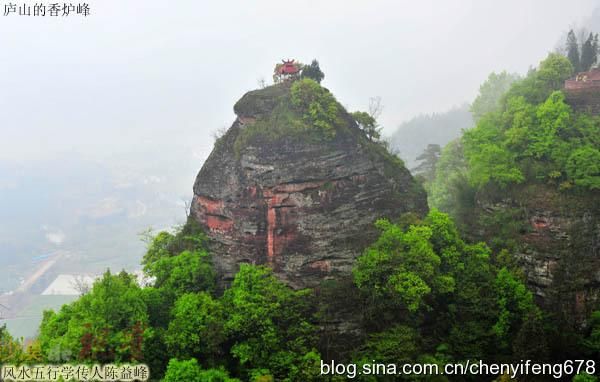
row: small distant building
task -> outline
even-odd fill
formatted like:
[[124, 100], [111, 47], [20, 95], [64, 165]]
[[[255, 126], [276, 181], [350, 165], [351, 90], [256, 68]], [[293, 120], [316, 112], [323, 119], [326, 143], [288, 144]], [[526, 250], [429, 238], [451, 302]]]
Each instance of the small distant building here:
[[279, 74], [289, 74], [287, 75], [296, 74], [300, 71], [300, 69], [296, 63], [292, 60], [283, 60], [283, 65], [280, 66], [279, 70]]
[[300, 73], [302, 69], [302, 65], [296, 62], [292, 59], [293, 60], [282, 60], [282, 63], [276, 65], [274, 71], [274, 82], [278, 82], [291, 79], [297, 78]]
[[575, 77], [565, 81], [564, 88], [567, 103], [571, 105], [574, 110], [584, 112], [588, 112], [595, 115], [600, 115], [600, 68], [596, 68], [586, 72], [580, 72]]
[[580, 72], [573, 78], [565, 81], [565, 90], [569, 91], [573, 91], [591, 89], [595, 89], [600, 90], [600, 68], [595, 68], [587, 72]]

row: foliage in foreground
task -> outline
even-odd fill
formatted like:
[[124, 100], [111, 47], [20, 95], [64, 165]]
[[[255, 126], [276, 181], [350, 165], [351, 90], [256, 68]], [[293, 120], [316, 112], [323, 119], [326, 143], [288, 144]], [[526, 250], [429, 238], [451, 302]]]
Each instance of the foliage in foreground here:
[[[159, 233], [150, 244], [143, 264], [155, 278], [154, 286], [139, 287], [131, 275], [106, 273], [85, 296], [55, 312], [46, 312], [40, 331], [38, 351], [0, 353], [3, 362], [85, 362], [144, 362], [150, 365], [154, 377], [168, 381], [319, 381], [320, 350], [326, 350], [324, 329], [317, 326], [319, 310], [337, 302], [322, 293], [319, 301], [312, 290], [294, 291], [279, 281], [268, 267], [243, 264], [230, 287], [217, 295], [210, 259], [204, 246], [205, 236], [190, 223], [177, 233]], [[552, 359], [552, 345], [545, 341], [552, 333], [547, 319], [536, 306], [519, 273], [503, 256], [494, 255], [486, 245], [465, 243], [448, 215], [432, 210], [423, 220], [408, 214], [395, 223], [385, 220], [377, 221], [381, 235], [358, 259], [353, 271], [354, 284], [347, 291], [359, 300], [350, 308], [365, 337], [358, 337], [341, 353], [328, 353], [339, 362], [423, 362], [440, 364], [470, 360], [505, 361], [519, 357], [543, 361]], [[595, 313], [581, 346], [587, 357], [598, 355], [599, 313]], [[0, 339], [3, 343], [16, 342], [0, 329]], [[336, 308], [329, 312], [335, 318]], [[163, 267], [170, 269], [163, 275]]]
[[[216, 294], [214, 270], [204, 246], [205, 236], [195, 228], [195, 223], [191, 221], [176, 234], [161, 232], [150, 243], [144, 262], [146, 272], [154, 278], [154, 286], [140, 288], [132, 276], [124, 272], [116, 275], [107, 272], [94, 285], [91, 291], [73, 303], [65, 306], [58, 312], [45, 312], [39, 338], [45, 362], [145, 362], [149, 364], [154, 375], [162, 376], [166, 369], [165, 381], [229, 381], [228, 373], [247, 380], [259, 376], [270, 376], [279, 380], [302, 381], [312, 371], [301, 367], [319, 358], [316, 348], [317, 339], [310, 291], [294, 291], [275, 278], [268, 267], [242, 265], [231, 286], [220, 296]], [[183, 361], [173, 360], [167, 365], [169, 358], [176, 358]]]
[[[428, 358], [440, 361], [464, 361], [468, 359], [502, 359], [522, 350], [515, 339], [524, 334], [523, 323], [532, 318], [540, 322], [541, 314], [533, 302], [533, 297], [516, 273], [503, 263], [493, 261], [490, 249], [483, 243], [467, 244], [460, 237], [454, 224], [447, 215], [434, 210], [423, 220], [409, 220], [394, 224], [383, 219], [377, 223], [382, 232], [380, 237], [358, 260], [354, 270], [354, 280], [364, 300], [365, 327], [371, 333], [364, 350], [358, 353], [361, 359], [405, 359], [414, 362]], [[542, 353], [548, 349], [539, 349]], [[538, 358], [545, 354], [537, 354]]]

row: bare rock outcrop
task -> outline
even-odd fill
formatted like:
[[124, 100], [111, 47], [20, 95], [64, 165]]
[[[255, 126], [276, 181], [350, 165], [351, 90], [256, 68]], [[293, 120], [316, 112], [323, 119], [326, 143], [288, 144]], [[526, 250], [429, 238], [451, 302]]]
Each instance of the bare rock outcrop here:
[[[249, 139], [246, 129], [257, 128], [254, 124], [263, 119], [278, 120], [269, 116], [284, 102], [289, 102], [289, 84], [281, 84], [248, 93], [233, 107], [238, 117], [224, 136], [220, 138], [197, 176], [191, 210], [192, 217], [202, 225], [211, 239], [213, 259], [222, 284], [230, 281], [237, 271], [240, 263], [269, 264], [278, 277], [295, 288], [316, 286], [323, 279], [349, 275], [355, 258], [378, 236], [373, 222], [381, 217], [395, 218], [408, 211], [423, 215], [428, 211], [425, 192], [399, 160], [387, 152], [381, 145], [369, 141], [347, 112], [340, 106], [340, 116], [335, 137], [312, 139], [302, 134], [267, 134]], [[271, 128], [289, 129], [289, 119]]]

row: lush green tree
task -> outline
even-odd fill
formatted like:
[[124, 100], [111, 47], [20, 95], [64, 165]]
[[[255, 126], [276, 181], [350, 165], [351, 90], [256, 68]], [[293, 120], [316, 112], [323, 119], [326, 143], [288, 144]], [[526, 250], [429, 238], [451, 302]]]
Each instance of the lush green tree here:
[[572, 65], [570, 65], [569, 61], [559, 54], [551, 53], [548, 57], [541, 62], [538, 68], [537, 72], [533, 72], [534, 86], [539, 87], [546, 92], [538, 101], [539, 102], [546, 98], [551, 92], [562, 88], [565, 80], [572, 76], [574, 69]]
[[153, 376], [158, 378], [164, 374], [171, 355], [165, 342], [165, 335], [166, 329], [159, 327], [150, 327], [144, 332], [143, 355], [144, 357], [143, 362], [149, 366]]
[[497, 295], [497, 302], [500, 309], [500, 313], [497, 321], [493, 328], [494, 332], [499, 339], [500, 347], [506, 349], [515, 337], [519, 327], [527, 318], [531, 319], [530, 315], [537, 316], [539, 312], [533, 301], [533, 296], [520, 279], [516, 278], [508, 269], [504, 268], [498, 272], [495, 283]]
[[[521, 171], [517, 166], [515, 161], [514, 154], [501, 146], [490, 143], [476, 145], [472, 145], [469, 136], [465, 134], [465, 145], [469, 148], [466, 155], [469, 162], [470, 169], [469, 176], [471, 184], [477, 187], [481, 187], [491, 182], [503, 187], [510, 183], [519, 183], [523, 181], [524, 177]], [[474, 130], [473, 134], [477, 133]]]
[[441, 147], [437, 144], [429, 144], [425, 150], [415, 159], [420, 162], [412, 171], [415, 174], [422, 176], [427, 182], [431, 182], [435, 176], [435, 169], [441, 154]]
[[40, 341], [36, 339], [28, 344], [24, 356], [24, 363], [29, 364], [27, 365], [42, 364], [45, 359], [42, 352]]
[[366, 112], [356, 111], [351, 114], [354, 120], [355, 120], [359, 127], [365, 134], [370, 141], [377, 141], [380, 137], [380, 128], [375, 118]]
[[[187, 292], [212, 292], [215, 287], [215, 275], [210, 256], [206, 249], [206, 237], [196, 221], [189, 218], [187, 223], [173, 234], [168, 232], [160, 232], [154, 236], [149, 236], [147, 251], [142, 261], [145, 273], [154, 279], [154, 287], [162, 290], [170, 298], [170, 302], [163, 299], [161, 303], [168, 306], [172, 304], [175, 298]], [[159, 295], [155, 293], [151, 298], [158, 299]]]
[[490, 112], [497, 111], [501, 108], [501, 100], [512, 84], [519, 79], [518, 75], [503, 71], [499, 73], [492, 72], [484, 83], [480, 86], [478, 95], [473, 102], [470, 108], [475, 121], [479, 120], [482, 116]]
[[551, 336], [545, 329], [545, 323], [540, 313], [537, 309], [533, 308], [530, 312], [523, 317], [523, 321], [512, 343], [512, 355], [520, 359], [528, 359], [540, 361], [548, 361], [550, 352], [548, 341]]
[[0, 366], [4, 364], [11, 364], [16, 365], [25, 360], [23, 352], [23, 346], [21, 341], [15, 340], [10, 334], [7, 329], [5, 325], [0, 326]]
[[598, 359], [600, 356], [600, 310], [598, 310], [593, 312], [590, 318], [588, 325], [588, 333], [582, 344], [591, 357]]
[[581, 70], [580, 54], [579, 45], [575, 33], [572, 29], [568, 32], [566, 44], [567, 56], [572, 65], [575, 72], [580, 72]]
[[584, 373], [583, 373], [575, 376], [572, 380], [574, 382], [597, 382], [598, 380], [599, 379], [595, 376], [590, 374]]
[[429, 240], [432, 234], [431, 229], [426, 226], [410, 226], [406, 232], [401, 227], [386, 220], [378, 220], [376, 226], [382, 231], [377, 241], [367, 249], [365, 253], [358, 258], [353, 270], [354, 280], [359, 289], [365, 296], [365, 300], [374, 303], [367, 312], [370, 316], [385, 308], [396, 309], [404, 309], [408, 313], [415, 313], [425, 305], [425, 297], [431, 293], [434, 284], [450, 289], [454, 286], [453, 280], [442, 278], [439, 274], [440, 258], [434, 251]]
[[181, 361], [175, 358], [170, 360], [164, 378], [161, 380], [164, 382], [176, 382], [199, 381], [201, 372], [202, 370], [198, 364], [196, 359], [193, 359]]
[[175, 256], [163, 257], [152, 263], [147, 266], [147, 274], [155, 278], [154, 286], [165, 290], [178, 296], [188, 292], [199, 292], [203, 291], [212, 292], [215, 287], [216, 274], [212, 265], [209, 254], [205, 250], [193, 251], [186, 250]]
[[[540, 68], [521, 81], [516, 82], [507, 93], [500, 110], [488, 113], [481, 117], [476, 127], [463, 133], [462, 141], [467, 167], [466, 173], [471, 185], [481, 190], [490, 184], [502, 187], [520, 182], [545, 180], [566, 189], [575, 185], [584, 189], [598, 189], [598, 152], [594, 147], [600, 143], [599, 120], [585, 113], [574, 113], [570, 106], [566, 103], [564, 94], [560, 91], [549, 91], [557, 87], [570, 72], [570, 63], [563, 57], [552, 54], [540, 64]], [[437, 175], [443, 185], [443, 178], [453, 170], [446, 168]], [[540, 99], [541, 94], [546, 95], [545, 99]]]
[[427, 185], [428, 197], [429, 205], [455, 217], [463, 216], [463, 210], [470, 211], [474, 196], [474, 192], [468, 181], [468, 167], [464, 155], [462, 142], [459, 138], [447, 144], [442, 150], [440, 157], [436, 165], [435, 176], [434, 180]]
[[[449, 314], [447, 303], [452, 302], [452, 314], [461, 319], [456, 321], [461, 324], [467, 322], [467, 316], [478, 311], [483, 304], [483, 296], [476, 297], [478, 292], [486, 290], [481, 286], [493, 279], [489, 263], [489, 251], [484, 245], [468, 246], [460, 239], [456, 228], [448, 216], [433, 209], [424, 221], [407, 224], [393, 224], [384, 220], [378, 221], [377, 226], [383, 231], [377, 241], [358, 258], [353, 273], [355, 282], [364, 297], [364, 306], [367, 323], [374, 328], [383, 327], [400, 322], [414, 323], [413, 318], [419, 321], [423, 317], [414, 313], [423, 313], [431, 309], [439, 309], [439, 315]], [[477, 332], [482, 333], [490, 328], [493, 322], [489, 319], [480, 321], [488, 327]], [[466, 311], [461, 311], [457, 306], [465, 307]], [[481, 315], [474, 314], [479, 321]]]
[[527, 102], [533, 104], [538, 104], [546, 100], [550, 94], [554, 91], [562, 89], [565, 80], [571, 77], [574, 71], [573, 65], [567, 58], [557, 53], [550, 53], [539, 65], [537, 69], [531, 70], [525, 78], [516, 82], [512, 85], [507, 93], [506, 100], [520, 96], [524, 97]]
[[199, 365], [196, 359], [180, 360], [174, 358], [169, 361], [168, 367], [162, 382], [239, 382], [239, 380], [228, 376], [230, 375], [223, 369], [213, 369], [203, 370]]
[[270, 374], [279, 380], [284, 380], [295, 366], [302, 362], [305, 355], [313, 350], [316, 343], [316, 328], [311, 320], [312, 308], [309, 290], [294, 291], [274, 277], [271, 268], [242, 264], [230, 288], [225, 291], [223, 298], [223, 308], [227, 313], [227, 319], [225, 323], [225, 332], [232, 344], [230, 352], [237, 361], [246, 376], [258, 371], [262, 374]]
[[581, 71], [588, 71], [597, 61], [597, 56], [598, 52], [597, 50], [597, 46], [595, 46], [595, 38], [591, 31], [586, 41], [583, 43], [581, 53]]
[[[188, 219], [186, 224], [176, 229], [174, 233], [161, 232], [154, 236], [148, 235], [148, 249], [143, 261], [144, 269], [147, 275], [153, 277], [155, 284], [151, 287], [147, 286], [141, 290], [141, 298], [147, 307], [149, 326], [144, 333], [144, 344], [143, 348], [144, 362], [148, 364], [155, 375], [162, 375], [167, 366], [168, 361], [175, 349], [167, 344], [166, 334], [172, 317], [171, 312], [178, 297], [187, 293], [194, 292], [204, 293], [213, 291], [215, 286], [215, 275], [210, 258], [206, 251], [206, 237], [200, 226], [192, 219]], [[190, 356], [185, 353], [177, 356]]]
[[521, 96], [516, 96], [507, 100], [505, 109], [501, 115], [503, 120], [496, 120], [496, 124], [506, 127], [503, 137], [501, 135], [504, 129], [498, 130], [494, 133], [499, 137], [498, 141], [503, 138], [503, 142], [510, 151], [515, 152], [524, 152], [529, 150], [530, 140], [530, 130], [537, 122], [537, 111], [535, 106], [527, 102], [525, 98]]
[[588, 188], [593, 190], [600, 189], [600, 150], [591, 146], [587, 145], [577, 149], [570, 155], [566, 165], [566, 170], [569, 177], [577, 185]]
[[162, 231], [153, 237], [149, 233], [147, 239], [148, 243], [148, 247], [143, 259], [142, 262], [147, 272], [149, 266], [155, 262], [163, 258], [172, 256], [174, 255], [171, 250], [172, 243], [173, 243], [176, 236], [166, 231]]
[[559, 141], [559, 136], [562, 132], [570, 127], [571, 117], [571, 109], [564, 101], [564, 96], [562, 92], [556, 91], [551, 94], [546, 101], [538, 106], [536, 112], [537, 121], [531, 127], [528, 132], [528, 144], [526, 150], [526, 154], [531, 155], [538, 160], [543, 158], [551, 159], [552, 153], [557, 141]]
[[107, 271], [94, 285], [90, 292], [71, 304], [63, 306], [58, 313], [50, 311], [44, 313], [39, 338], [42, 351], [48, 361], [91, 360], [102, 362], [129, 362], [143, 359], [143, 335], [148, 326], [147, 309], [141, 295], [141, 288], [137, 285], [135, 277], [124, 272], [114, 275]]
[[303, 356], [299, 361], [291, 366], [287, 379], [290, 381], [307, 382], [315, 382], [322, 381], [323, 377], [320, 372], [320, 364], [322, 357], [317, 351], [310, 351]]
[[309, 78], [305, 78], [294, 82], [291, 88], [291, 102], [302, 114], [304, 121], [320, 130], [326, 136], [331, 137], [335, 135], [335, 127], [338, 123], [339, 113], [339, 106], [333, 95], [326, 89], [322, 87], [314, 80]]
[[149, 323], [152, 328], [167, 328], [171, 317], [171, 309], [174, 302], [173, 299], [173, 293], [165, 293], [165, 290], [149, 286], [145, 286], [141, 291], [141, 297], [146, 305], [149, 316]]
[[[512, 250], [518, 245], [515, 239], [530, 227], [523, 224], [523, 208], [504, 208], [497, 211], [483, 210], [481, 206], [503, 197], [499, 187], [524, 182], [531, 188], [540, 182], [542, 187], [555, 186], [563, 191], [576, 186], [583, 191], [592, 192], [600, 187], [600, 152], [596, 149], [600, 144], [600, 119], [584, 112], [575, 112], [567, 103], [561, 89], [564, 80], [572, 74], [573, 68], [568, 59], [553, 53], [524, 78], [513, 83], [501, 100], [498, 108], [482, 115], [475, 128], [464, 132], [462, 139], [446, 147], [442, 152], [436, 171], [436, 177], [429, 187], [431, 205], [440, 206], [457, 218], [466, 234], [480, 230], [476, 237], [484, 237], [496, 251], [505, 248]], [[516, 268], [509, 251], [499, 251], [491, 264], [484, 260], [467, 272], [452, 275], [455, 281], [455, 290], [445, 297], [445, 303], [434, 302], [430, 305], [436, 314], [447, 318], [448, 327], [433, 324], [435, 332], [454, 359], [484, 358], [488, 356], [506, 360], [515, 358], [547, 360], [563, 351], [562, 342], [568, 345], [557, 329], [556, 317], [545, 317], [534, 304], [532, 295], [523, 282], [523, 275]], [[466, 281], [474, 275], [485, 282], [471, 281], [470, 286]], [[465, 178], [475, 190], [476, 194], [465, 185]], [[472, 299], [485, 308], [469, 305]], [[488, 286], [483, 295], [478, 295], [484, 285]], [[485, 263], [489, 271], [480, 271]], [[491, 312], [475, 318], [480, 312]], [[440, 236], [434, 232], [432, 238]]]
[[188, 293], [181, 296], [176, 302], [172, 312], [172, 318], [165, 336], [166, 343], [171, 354], [179, 358], [188, 357], [194, 357], [203, 360], [204, 364], [212, 366], [223, 356], [221, 346], [225, 339], [224, 333], [225, 313], [220, 302], [212, 298], [209, 294], [202, 292], [200, 293]]
[[394, 325], [389, 328], [381, 332], [370, 335], [364, 346], [360, 351], [358, 356], [368, 363], [374, 360], [383, 363], [393, 363], [397, 364], [410, 363], [414, 363], [423, 352], [422, 345], [423, 340], [419, 332], [415, 328], [404, 325]]
[[592, 45], [593, 50], [596, 54], [596, 56], [594, 60], [593, 59], [595, 65], [596, 64], [598, 60], [598, 55], [600, 54], [600, 50], [599, 39], [598, 33], [596, 33], [594, 37], [594, 39]]
[[489, 349], [491, 340], [490, 329], [494, 323], [497, 313], [496, 302], [493, 298], [494, 292], [491, 286], [495, 276], [495, 270], [491, 263], [491, 250], [483, 243], [467, 244], [461, 238], [453, 220], [448, 215], [432, 209], [423, 223], [431, 227], [433, 233], [431, 242], [435, 251], [441, 255], [441, 273], [455, 280], [455, 286], [451, 294], [437, 294], [434, 307], [438, 314], [435, 332], [436, 339], [447, 346], [446, 353], [457, 359], [483, 359]]
[[417, 360], [429, 357], [440, 362], [496, 357], [500, 349], [506, 355], [512, 354], [509, 345], [513, 343], [516, 336], [521, 340], [533, 341], [530, 328], [522, 329], [526, 315], [536, 312], [531, 295], [521, 281], [506, 270], [498, 273], [492, 262], [491, 251], [484, 243], [468, 244], [462, 240], [451, 217], [434, 209], [423, 220], [403, 218], [397, 225], [384, 221], [377, 222], [382, 231], [378, 240], [359, 257], [353, 271], [355, 281], [363, 298], [365, 322], [369, 338], [355, 358], [362, 360], [401, 357]]
[[301, 78], [308, 78], [312, 79], [318, 83], [319, 83], [323, 80], [325, 75], [324, 74], [321, 70], [318, 61], [315, 59], [313, 59], [310, 65], [305, 65], [302, 69]]
[[143, 238], [148, 244], [147, 250], [142, 260], [142, 264], [146, 272], [149, 272], [153, 263], [163, 258], [168, 257], [175, 256], [186, 250], [192, 252], [206, 250], [207, 237], [198, 223], [193, 218], [189, 217], [183, 226], [177, 228], [175, 233], [163, 231], [153, 236], [150, 232], [143, 234]]

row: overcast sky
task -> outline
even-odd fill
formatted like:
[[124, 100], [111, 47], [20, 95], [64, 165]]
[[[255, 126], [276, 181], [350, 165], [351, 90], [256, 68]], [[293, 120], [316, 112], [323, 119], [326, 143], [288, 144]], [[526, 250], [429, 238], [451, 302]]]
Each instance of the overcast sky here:
[[385, 107], [381, 120], [388, 130], [420, 113], [440, 111], [473, 99], [480, 84], [491, 71], [507, 70], [522, 73], [545, 57], [570, 25], [586, 22], [599, 0], [406, 1], [350, 0], [238, 1], [92, 0], [90, 17], [45, 18], [2, 16], [6, 1], [0, 1], [0, 111], [0, 160], [46, 159], [72, 150], [110, 159], [113, 152], [154, 150], [162, 145], [167, 149], [155, 155], [168, 155], [171, 149], [193, 150], [202, 159], [212, 147], [211, 132], [233, 122], [232, 104], [245, 92], [257, 87], [257, 80], [262, 77], [270, 81], [273, 65], [283, 58], [295, 58], [305, 62], [317, 57], [326, 76], [324, 83], [349, 109], [365, 109], [370, 96], [381, 96]]

